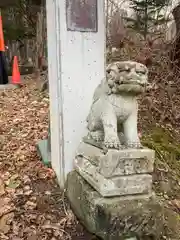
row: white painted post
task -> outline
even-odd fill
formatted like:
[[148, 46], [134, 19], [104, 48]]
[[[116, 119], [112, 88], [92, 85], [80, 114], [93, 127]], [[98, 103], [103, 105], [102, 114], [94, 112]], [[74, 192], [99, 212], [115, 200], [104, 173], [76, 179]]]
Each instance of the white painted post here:
[[73, 169], [74, 155], [84, 133], [86, 125], [86, 118], [88, 114], [92, 100], [94, 89], [104, 76], [105, 70], [105, 27], [104, 0], [97, 0], [98, 4], [98, 32], [89, 32], [67, 31], [66, 16], [66, 0], [46, 0], [47, 20], [48, 46], [48, 61], [50, 93], [50, 105], [51, 127], [51, 157], [52, 165], [57, 175], [61, 189], [62, 187], [63, 189], [67, 174]]

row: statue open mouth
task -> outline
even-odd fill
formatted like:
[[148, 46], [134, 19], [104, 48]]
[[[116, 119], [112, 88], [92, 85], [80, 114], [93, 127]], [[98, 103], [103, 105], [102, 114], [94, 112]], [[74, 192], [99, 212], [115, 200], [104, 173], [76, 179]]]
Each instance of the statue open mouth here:
[[120, 77], [118, 76], [115, 80], [111, 79], [108, 80], [108, 85], [112, 92], [115, 94], [126, 92], [127, 93], [131, 92], [133, 96], [134, 95], [137, 95], [145, 91], [147, 87], [148, 83], [144, 80], [138, 78], [136, 79], [121, 79], [121, 75]]
[[120, 84], [135, 85], [145, 86], [147, 84], [145, 83], [144, 83], [139, 80], [140, 81], [130, 80], [128, 81], [126, 80], [123, 81], [122, 80]]
[[135, 79], [127, 79], [129, 80], [123, 79], [122, 81], [121, 77], [119, 77], [115, 80], [115, 84], [122, 85], [120, 84], [135, 85], [146, 86], [147, 84], [147, 82], [143, 81], [139, 78]]
[[116, 86], [116, 92], [119, 93], [123, 94], [123, 95], [127, 93], [131, 93], [132, 97], [134, 94], [134, 96], [138, 95], [146, 90], [146, 87], [143, 85], [141, 85], [136, 82], [135, 83], [127, 84], [128, 83], [124, 84], [121, 84]]

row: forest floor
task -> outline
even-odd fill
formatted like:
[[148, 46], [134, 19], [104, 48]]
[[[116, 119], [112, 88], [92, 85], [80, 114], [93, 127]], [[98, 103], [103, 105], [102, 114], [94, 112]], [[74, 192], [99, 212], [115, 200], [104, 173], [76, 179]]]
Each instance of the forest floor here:
[[19, 89], [0, 91], [0, 182], [0, 240], [52, 240], [61, 239], [84, 240], [92, 239], [92, 235], [88, 234], [78, 222], [66, 202], [64, 195], [59, 188], [53, 171], [42, 164], [37, 153], [36, 145], [39, 140], [47, 137], [48, 121], [48, 114], [49, 100], [47, 94], [40, 93], [38, 83], [29, 78], [23, 82], [24, 86]]
[[[47, 92], [40, 92], [40, 82], [35, 81], [28, 77], [24, 82], [23, 87], [19, 89], [0, 91], [0, 194], [0, 240], [53, 240], [61, 239], [82, 240], [89, 240], [96, 239], [91, 234], [87, 233], [78, 221], [70, 209], [65, 198], [64, 193], [60, 192], [55, 175], [52, 169], [45, 167], [42, 163], [37, 153], [36, 145], [38, 140], [47, 138], [49, 100]], [[162, 127], [155, 125], [142, 140], [147, 145], [155, 149], [157, 153], [156, 170], [154, 174], [154, 188], [157, 194], [165, 198], [173, 211], [180, 216], [180, 146], [178, 142], [173, 143], [172, 131], [168, 132]], [[143, 125], [142, 133], [145, 127], [142, 119], [140, 126]], [[142, 108], [140, 117], [144, 116]]]

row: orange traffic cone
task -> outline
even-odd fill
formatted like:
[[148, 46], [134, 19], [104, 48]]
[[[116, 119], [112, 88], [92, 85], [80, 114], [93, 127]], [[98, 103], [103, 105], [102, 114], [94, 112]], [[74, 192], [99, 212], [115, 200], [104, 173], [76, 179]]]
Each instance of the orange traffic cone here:
[[17, 56], [14, 56], [13, 63], [12, 78], [12, 84], [19, 86], [23, 85], [21, 83], [21, 79], [19, 69]]
[[0, 14], [0, 51], [3, 51], [4, 53], [5, 49], [4, 38], [3, 32], [2, 21], [2, 17]]

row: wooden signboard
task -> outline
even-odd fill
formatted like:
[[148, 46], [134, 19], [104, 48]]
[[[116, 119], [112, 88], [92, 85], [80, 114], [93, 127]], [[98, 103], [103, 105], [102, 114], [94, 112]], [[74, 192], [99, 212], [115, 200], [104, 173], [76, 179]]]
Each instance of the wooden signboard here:
[[67, 26], [67, 30], [71, 31], [90, 32], [97, 32], [98, 25], [97, 6], [97, 1], [99, 0], [66, 0], [66, 16]]
[[2, 8], [12, 6], [16, 4], [16, 0], [0, 0], [0, 8]]
[[[13, 6], [15, 6], [16, 5], [18, 1], [16, 0], [0, 0], [0, 8], [8, 7]], [[42, 0], [33, 0], [30, 2], [34, 5], [40, 5]]]

